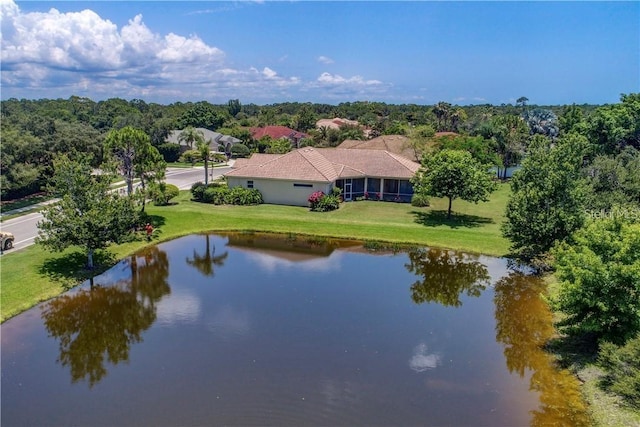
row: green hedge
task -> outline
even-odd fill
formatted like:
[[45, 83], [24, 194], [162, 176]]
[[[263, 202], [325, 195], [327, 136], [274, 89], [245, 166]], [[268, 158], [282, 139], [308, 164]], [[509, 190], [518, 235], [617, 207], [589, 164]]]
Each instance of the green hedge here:
[[263, 199], [261, 193], [256, 189], [247, 189], [239, 186], [231, 188], [221, 183], [213, 183], [206, 185], [201, 182], [198, 182], [192, 185], [191, 191], [194, 201], [219, 205], [225, 204], [232, 205], [255, 205], [263, 203]]

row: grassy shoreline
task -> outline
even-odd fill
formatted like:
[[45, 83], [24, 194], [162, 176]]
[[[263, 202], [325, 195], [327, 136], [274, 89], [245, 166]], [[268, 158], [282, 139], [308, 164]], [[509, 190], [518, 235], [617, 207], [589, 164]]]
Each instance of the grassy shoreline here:
[[[366, 201], [343, 203], [337, 211], [325, 213], [310, 212], [308, 208], [276, 205], [241, 206], [217, 206], [192, 202], [188, 191], [182, 191], [171, 206], [160, 207], [148, 205], [146, 210], [159, 228], [159, 237], [152, 244], [195, 233], [221, 231], [262, 231], [361, 240], [369, 240], [440, 247], [495, 256], [506, 255], [509, 242], [501, 236], [500, 229], [509, 192], [509, 184], [501, 184], [489, 202], [476, 205], [459, 200], [454, 201], [455, 216], [450, 220], [446, 218], [447, 200], [434, 199], [429, 208], [418, 208], [407, 204]], [[125, 244], [112, 246], [96, 260], [98, 268], [90, 272], [82, 269], [84, 260], [79, 248], [71, 248], [61, 253], [47, 253], [38, 244], [19, 251], [6, 253], [1, 257], [0, 282], [0, 318], [2, 322], [44, 301], [60, 294], [91, 276], [107, 269], [116, 262], [149, 244], [145, 241], [135, 241]]]

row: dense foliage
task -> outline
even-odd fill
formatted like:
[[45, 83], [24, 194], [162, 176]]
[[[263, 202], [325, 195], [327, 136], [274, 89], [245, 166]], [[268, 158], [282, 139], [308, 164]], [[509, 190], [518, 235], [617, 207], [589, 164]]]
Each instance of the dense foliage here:
[[[264, 152], [269, 147], [252, 140], [249, 132], [250, 126], [283, 125], [310, 135], [300, 145], [336, 146], [348, 139], [367, 139], [361, 126], [346, 125], [336, 129], [323, 128], [315, 129], [315, 119], [338, 117], [357, 121], [368, 129], [369, 138], [380, 135], [399, 134], [408, 136], [421, 154], [430, 136], [420, 129], [455, 131], [464, 135], [482, 136], [490, 148], [501, 139], [499, 131], [485, 132], [488, 126], [501, 116], [520, 116], [523, 108], [517, 105], [482, 105], [458, 106], [445, 103], [434, 105], [403, 104], [395, 105], [378, 102], [348, 102], [335, 105], [291, 102], [268, 105], [242, 104], [237, 98], [219, 106], [205, 101], [167, 104], [148, 103], [140, 99], [127, 100], [116, 98], [96, 102], [88, 98], [73, 96], [67, 99], [48, 99], [32, 100], [12, 98], [1, 102], [2, 157], [0, 161], [0, 187], [3, 199], [19, 197], [43, 190], [53, 173], [52, 161], [56, 153], [65, 153], [71, 158], [80, 153], [91, 154], [94, 168], [102, 163], [105, 136], [111, 131], [129, 127], [143, 131], [167, 163], [175, 161], [179, 155], [179, 146], [165, 143], [170, 130], [202, 127], [233, 136], [242, 140], [242, 145], [234, 145], [234, 156], [245, 157], [256, 151]], [[598, 123], [606, 124], [619, 136], [608, 138], [606, 144], [617, 146], [633, 140], [634, 132], [620, 131], [621, 127], [635, 117], [637, 96], [628, 94], [621, 105], [600, 107], [588, 105], [576, 106], [531, 106], [557, 114], [561, 133], [568, 126], [581, 129], [604, 141], [610, 131], [594, 129], [589, 120], [598, 108], [606, 109], [596, 115]], [[574, 124], [576, 115], [580, 115], [583, 125]], [[566, 109], [568, 118], [562, 116]], [[494, 147], [490, 151], [498, 153]], [[282, 147], [274, 148], [278, 152]]]
[[591, 211], [609, 210], [614, 206], [625, 206], [629, 208], [637, 207], [640, 203], [640, 151], [627, 145], [618, 155], [608, 155], [602, 154], [598, 155], [583, 169], [583, 173], [586, 178], [588, 187], [587, 205]]
[[448, 217], [452, 216], [452, 200], [459, 198], [466, 201], [477, 203], [481, 201], [487, 201], [489, 196], [497, 187], [492, 175], [488, 170], [488, 165], [484, 165], [472, 157], [471, 152], [460, 150], [451, 150], [445, 149], [431, 156], [424, 156], [422, 166], [411, 180], [414, 187], [414, 193], [424, 196], [443, 197], [449, 198]]
[[593, 336], [598, 339], [621, 344], [640, 332], [640, 222], [631, 222], [623, 218], [615, 217], [606, 219], [596, 218], [574, 234], [572, 242], [559, 245], [554, 252], [558, 277], [561, 281], [560, 293], [556, 302], [558, 308], [568, 316], [561, 324], [570, 332]]
[[506, 213], [507, 220], [503, 225], [503, 233], [512, 243], [512, 249], [515, 255], [522, 259], [529, 261], [544, 257], [556, 242], [564, 240], [582, 225], [585, 217], [585, 186], [580, 174], [586, 141], [584, 137], [570, 135], [561, 139], [557, 144], [553, 144], [546, 138], [539, 136], [535, 137], [530, 145], [527, 158], [522, 162], [522, 169], [517, 172], [511, 182], [512, 193], [508, 202]]
[[191, 191], [194, 201], [219, 205], [227, 204], [234, 205], [254, 205], [263, 203], [262, 194], [256, 189], [249, 189], [238, 186], [231, 188], [222, 183], [218, 182], [207, 184], [200, 182], [192, 184]]
[[77, 161], [70, 161], [64, 154], [54, 160], [55, 171], [52, 181], [55, 192], [61, 195], [60, 201], [45, 208], [42, 212], [43, 218], [38, 224], [39, 232], [38, 243], [53, 251], [61, 251], [70, 246], [76, 245], [84, 248], [87, 254], [87, 268], [93, 268], [93, 255], [96, 249], [106, 248], [110, 243], [121, 243], [136, 226], [137, 214], [131, 198], [121, 196], [116, 192], [110, 191], [111, 174], [96, 175], [91, 173], [91, 168], [87, 160], [82, 158]]

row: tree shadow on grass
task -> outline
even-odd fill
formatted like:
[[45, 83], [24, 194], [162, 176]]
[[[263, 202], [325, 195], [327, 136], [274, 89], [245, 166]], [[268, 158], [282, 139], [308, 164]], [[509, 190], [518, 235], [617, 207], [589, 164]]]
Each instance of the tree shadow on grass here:
[[550, 339], [544, 346], [547, 351], [555, 355], [559, 366], [562, 368], [579, 370], [588, 365], [596, 362], [598, 355], [598, 345], [595, 335], [571, 333], [570, 332]]
[[48, 278], [52, 281], [60, 284], [64, 290], [68, 290], [74, 287], [83, 281], [87, 280], [105, 271], [116, 263], [115, 255], [108, 251], [96, 251], [93, 256], [94, 264], [94, 269], [86, 269], [87, 257], [86, 253], [79, 251], [75, 251], [61, 256], [49, 258], [43, 262], [39, 269], [39, 274]]
[[[86, 269], [87, 259], [87, 255], [85, 251], [78, 250], [76, 251], [57, 256], [53, 256], [44, 261], [38, 270], [39, 274], [46, 277], [50, 280], [60, 284], [64, 290], [68, 290], [76, 286], [82, 282], [98, 275], [104, 272], [116, 264], [117, 260], [114, 254], [106, 250], [98, 250], [94, 252], [93, 259], [94, 269]], [[166, 223], [165, 217], [158, 215], [145, 215], [143, 222], [153, 224], [154, 229], [152, 238], [157, 238], [157, 234], [161, 232], [158, 228]], [[147, 238], [146, 233], [142, 230], [131, 234], [131, 240], [137, 240], [141, 241]]]
[[493, 219], [474, 215], [460, 214], [452, 213], [451, 218], [448, 218], [446, 210], [431, 210], [426, 212], [416, 211], [409, 212], [414, 215], [416, 223], [421, 224], [425, 226], [432, 227], [444, 225], [454, 228], [472, 228], [479, 227], [485, 224], [490, 224], [494, 223]]
[[150, 215], [145, 213], [144, 215], [143, 222], [147, 222], [151, 224], [155, 227], [159, 227], [164, 225], [166, 222], [166, 220], [164, 216], [156, 215]]

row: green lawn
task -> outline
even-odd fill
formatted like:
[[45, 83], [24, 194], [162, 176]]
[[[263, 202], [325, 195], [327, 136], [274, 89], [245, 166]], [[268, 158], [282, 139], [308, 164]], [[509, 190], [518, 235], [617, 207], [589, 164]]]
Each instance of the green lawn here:
[[[363, 240], [370, 240], [448, 248], [499, 256], [507, 254], [509, 242], [501, 236], [500, 230], [509, 191], [509, 184], [501, 184], [489, 202], [476, 205], [457, 200], [453, 204], [454, 216], [450, 221], [446, 217], [447, 200], [434, 199], [430, 208], [417, 208], [407, 204], [367, 201], [343, 203], [337, 211], [325, 213], [310, 212], [309, 208], [273, 205], [243, 206], [217, 206], [191, 202], [189, 192], [183, 190], [173, 206], [159, 207], [148, 205], [146, 210], [152, 217], [160, 232], [156, 242], [194, 233], [208, 231], [261, 231], [302, 234]], [[3, 321], [74, 286], [91, 275], [104, 270], [116, 262], [146, 245], [147, 241], [138, 241], [110, 247], [94, 261], [101, 266], [95, 271], [83, 271], [84, 255], [77, 249], [70, 249], [62, 253], [50, 253], [35, 245], [23, 250], [5, 253], [0, 259], [0, 319]]]

